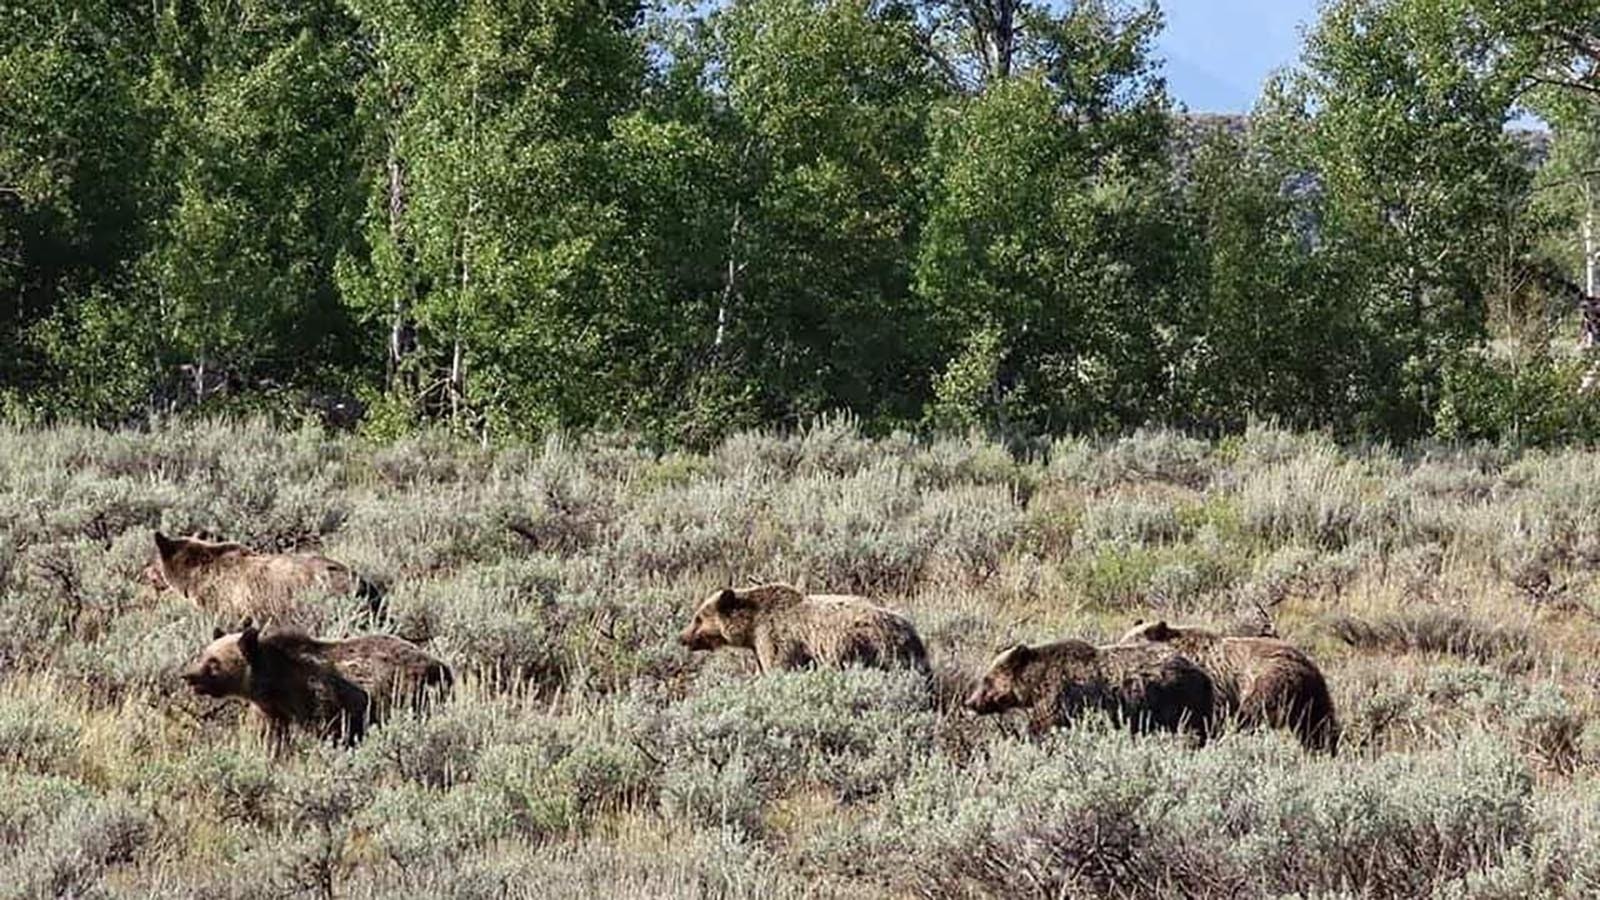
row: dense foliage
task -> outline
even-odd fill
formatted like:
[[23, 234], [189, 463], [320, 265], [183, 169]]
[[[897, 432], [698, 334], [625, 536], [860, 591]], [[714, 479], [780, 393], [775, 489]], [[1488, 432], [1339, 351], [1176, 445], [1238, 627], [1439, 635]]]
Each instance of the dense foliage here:
[[[822, 411], [849, 410], [872, 429], [975, 426], [1006, 437], [1118, 430], [1154, 421], [1213, 431], [1235, 431], [1254, 418], [1401, 440], [1427, 434], [1543, 443], [1595, 434], [1594, 414], [1577, 396], [1571, 285], [1584, 265], [1573, 239], [1593, 217], [1595, 4], [1464, 0], [1337, 0], [1326, 5], [1298, 66], [1270, 84], [1247, 129], [1214, 128], [1174, 108], [1153, 53], [1160, 10], [1121, 0], [727, 0], [714, 4], [602, 0], [349, 0], [116, 3], [25, 0], [0, 9], [0, 396], [10, 419], [125, 421], [217, 399], [294, 414], [359, 397], [373, 432], [394, 435], [436, 421], [485, 439], [561, 427], [627, 428], [664, 443], [705, 444], [743, 425], [806, 422]], [[1555, 128], [1550, 163], [1542, 168], [1504, 128], [1527, 105]]]

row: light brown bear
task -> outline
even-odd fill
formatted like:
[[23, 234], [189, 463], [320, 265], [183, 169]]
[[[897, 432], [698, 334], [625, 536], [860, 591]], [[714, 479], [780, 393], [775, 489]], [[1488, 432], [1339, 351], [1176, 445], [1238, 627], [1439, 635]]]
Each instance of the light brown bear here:
[[1039, 645], [1017, 644], [999, 653], [964, 705], [981, 716], [1019, 708], [1028, 710], [1030, 731], [1036, 734], [1071, 723], [1086, 711], [1101, 710], [1135, 734], [1151, 730], [1190, 731], [1204, 741], [1210, 729], [1213, 705], [1211, 681], [1197, 665], [1169, 648], [1152, 645], [1113, 645], [1097, 647], [1079, 640], [1065, 640]]
[[875, 605], [861, 597], [841, 595], [807, 595], [787, 584], [770, 584], [739, 589], [727, 588], [714, 592], [698, 607], [690, 624], [680, 634], [679, 642], [692, 650], [710, 651], [727, 645], [754, 651], [761, 672], [817, 666], [838, 667], [908, 668], [927, 674], [929, 670], [924, 643], [909, 621], [897, 613]]
[[286, 748], [291, 728], [298, 726], [349, 744], [360, 740], [369, 725], [382, 723], [401, 703], [420, 711], [448, 694], [454, 678], [448, 666], [407, 641], [388, 635], [367, 635], [344, 640], [321, 641], [294, 629], [270, 628], [263, 632], [249, 623], [238, 633], [213, 632], [213, 640], [183, 672], [182, 677], [197, 694], [213, 697], [237, 697], [246, 700], [265, 723], [275, 753]]
[[1214, 684], [1218, 718], [1236, 715], [1241, 724], [1291, 729], [1306, 748], [1336, 754], [1339, 732], [1333, 701], [1322, 672], [1306, 654], [1284, 640], [1260, 637], [1229, 637], [1201, 628], [1168, 626], [1164, 621], [1139, 624], [1121, 638], [1128, 644], [1157, 644], [1174, 648], [1206, 671]]
[[204, 610], [236, 621], [245, 617], [267, 622], [292, 618], [297, 609], [296, 596], [308, 590], [355, 596], [365, 601], [366, 612], [375, 614], [381, 610], [381, 591], [340, 563], [317, 554], [260, 554], [239, 543], [207, 540], [196, 537], [170, 537], [157, 530], [155, 537], [157, 556], [143, 576], [154, 588], [170, 587], [197, 603]]

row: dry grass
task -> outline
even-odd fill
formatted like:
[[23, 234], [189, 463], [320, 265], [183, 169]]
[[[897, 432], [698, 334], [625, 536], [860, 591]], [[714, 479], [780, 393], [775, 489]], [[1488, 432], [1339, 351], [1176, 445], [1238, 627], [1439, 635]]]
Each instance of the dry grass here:
[[[0, 431], [0, 846], [0, 896], [317, 897], [1322, 896], [1583, 897], [1600, 887], [1600, 823], [1588, 802], [1599, 766], [1593, 649], [1600, 638], [1592, 587], [1600, 567], [1600, 456], [1582, 451], [1522, 457], [1497, 451], [1347, 452], [1318, 437], [1259, 429], [1216, 445], [1157, 431], [1114, 442], [1066, 441], [1023, 461], [981, 440], [866, 440], [844, 419], [795, 435], [741, 434], [706, 455], [654, 455], [613, 437], [484, 450], [428, 434], [389, 446], [252, 425], [198, 424], [143, 433]], [[394, 630], [427, 639], [459, 672], [457, 699], [429, 719], [392, 722], [352, 752], [307, 742], [275, 764], [233, 707], [191, 697], [174, 676], [213, 625], [181, 600], [140, 590], [137, 577], [154, 529], [213, 532], [265, 548], [314, 547], [388, 584]], [[1248, 632], [1266, 624], [1308, 649], [1327, 669], [1346, 728], [1337, 760], [1305, 756], [1284, 736], [1236, 733], [1202, 750], [1085, 727], [1035, 743], [1008, 720], [977, 720], [959, 710], [959, 695], [997, 648], [1015, 640], [1108, 639], [1150, 616]], [[871, 594], [915, 619], [935, 658], [934, 690], [894, 674], [821, 672], [761, 677], [737, 654], [692, 658], [672, 641], [693, 603], [715, 585], [774, 579]], [[337, 598], [313, 598], [340, 630], [359, 626]]]

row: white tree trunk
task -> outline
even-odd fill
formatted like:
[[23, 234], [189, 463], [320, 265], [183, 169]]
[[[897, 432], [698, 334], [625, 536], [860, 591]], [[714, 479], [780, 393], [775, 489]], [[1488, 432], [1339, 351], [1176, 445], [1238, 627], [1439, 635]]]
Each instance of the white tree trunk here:
[[738, 261], [738, 249], [739, 237], [742, 224], [742, 205], [736, 202], [734, 213], [729, 235], [729, 243], [724, 285], [718, 305], [716, 329], [713, 347], [714, 351], [720, 351], [725, 340], [730, 304], [738, 296], [737, 280], [742, 267]]
[[1584, 216], [1582, 224], [1582, 234], [1585, 276], [1584, 289], [1585, 295], [1581, 310], [1582, 322], [1580, 349], [1590, 349], [1596, 345], [1597, 339], [1595, 318], [1596, 314], [1595, 306], [1597, 286], [1597, 261], [1595, 241], [1595, 207], [1591, 182], [1586, 178], [1584, 185]]
[[1595, 210], [1591, 185], [1586, 182], [1584, 191], [1585, 199], [1585, 214], [1582, 227], [1585, 265], [1585, 293], [1591, 297], [1596, 294], [1596, 256], [1594, 234]]
[[[410, 312], [410, 299], [397, 289], [392, 299], [391, 328], [389, 339], [389, 388], [392, 392], [397, 386], [404, 359], [409, 349], [406, 335]], [[389, 230], [391, 239], [397, 249], [403, 240], [404, 190], [402, 169], [394, 139], [391, 135], [388, 161], [389, 211]]]

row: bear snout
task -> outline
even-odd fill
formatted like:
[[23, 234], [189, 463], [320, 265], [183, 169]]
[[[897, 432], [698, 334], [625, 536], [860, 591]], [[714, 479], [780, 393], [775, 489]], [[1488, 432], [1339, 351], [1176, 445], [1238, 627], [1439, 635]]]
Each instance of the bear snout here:
[[196, 693], [207, 696], [218, 696], [219, 693], [215, 686], [202, 670], [197, 667], [192, 667], [181, 672], [181, 679]]
[[725, 645], [726, 642], [719, 633], [711, 629], [699, 629], [692, 625], [679, 634], [679, 642], [685, 647], [692, 651], [714, 651]]
[[984, 690], [980, 688], [968, 695], [963, 702], [963, 706], [973, 712], [981, 714], [993, 711], [993, 703]]

